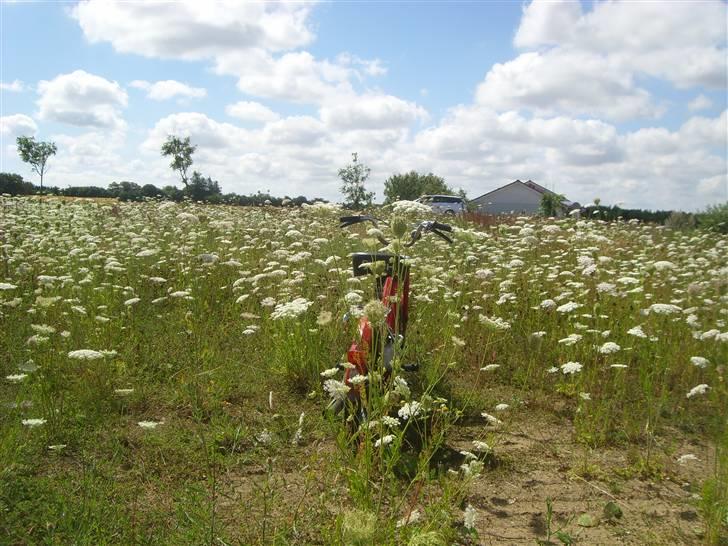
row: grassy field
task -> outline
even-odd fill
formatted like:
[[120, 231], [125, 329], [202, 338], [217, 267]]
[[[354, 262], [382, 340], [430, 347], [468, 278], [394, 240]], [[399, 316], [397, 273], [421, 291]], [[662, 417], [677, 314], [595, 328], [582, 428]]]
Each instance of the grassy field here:
[[[394, 382], [372, 372], [368, 382], [370, 422], [352, 438], [344, 422], [323, 412], [342, 375], [334, 370], [355, 334], [356, 321], [341, 321], [372, 299], [373, 278], [352, 278], [349, 253], [380, 248], [367, 227], [338, 230], [338, 210], [327, 204], [298, 209], [242, 208], [165, 203], [117, 204], [89, 201], [37, 201], [9, 198], [0, 200], [0, 544], [728, 544], [728, 386], [728, 237], [702, 232], [591, 220], [521, 218], [512, 225], [480, 226], [455, 220], [454, 245], [430, 238], [407, 250], [413, 274], [408, 344], [396, 349]], [[417, 211], [381, 212], [414, 223]], [[401, 362], [420, 362], [418, 373], [400, 371]]]

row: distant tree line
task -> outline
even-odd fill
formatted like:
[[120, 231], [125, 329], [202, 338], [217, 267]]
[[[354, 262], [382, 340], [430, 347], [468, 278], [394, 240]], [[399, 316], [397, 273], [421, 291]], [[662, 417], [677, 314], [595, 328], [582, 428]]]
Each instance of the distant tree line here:
[[627, 220], [636, 219], [645, 222], [664, 224], [673, 212], [669, 210], [654, 210], [656, 211], [641, 209], [626, 209], [616, 206], [610, 207], [599, 205], [589, 205], [582, 209], [584, 217], [593, 217], [609, 221], [613, 221], [618, 219]]
[[[235, 193], [223, 193], [218, 182], [195, 171], [189, 179], [187, 188], [181, 189], [170, 185], [160, 188], [152, 184], [141, 185], [128, 181], [112, 182], [106, 188], [98, 186], [72, 186], [65, 188], [52, 186], [42, 188], [45, 194], [60, 196], [94, 198], [116, 198], [122, 201], [141, 201], [148, 197], [179, 202], [186, 198], [213, 204], [227, 204], [245, 206], [260, 206], [267, 204], [275, 206], [309, 204], [326, 200], [318, 198], [311, 200], [304, 196], [290, 197], [278, 197], [262, 192], [246, 195], [239, 195]], [[34, 195], [40, 193], [40, 187], [23, 179], [21, 175], [13, 173], [0, 173], [0, 194], [21, 195]]]

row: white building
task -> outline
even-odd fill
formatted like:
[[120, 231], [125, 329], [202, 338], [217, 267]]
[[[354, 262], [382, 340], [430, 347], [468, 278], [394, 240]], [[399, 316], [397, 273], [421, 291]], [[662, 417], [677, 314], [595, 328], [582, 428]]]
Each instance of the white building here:
[[[530, 180], [523, 182], [518, 179], [508, 184], [484, 194], [474, 199], [470, 203], [478, 213], [487, 214], [534, 214], [538, 213], [543, 195], [555, 193]], [[579, 203], [563, 200], [561, 214], [580, 207]]]

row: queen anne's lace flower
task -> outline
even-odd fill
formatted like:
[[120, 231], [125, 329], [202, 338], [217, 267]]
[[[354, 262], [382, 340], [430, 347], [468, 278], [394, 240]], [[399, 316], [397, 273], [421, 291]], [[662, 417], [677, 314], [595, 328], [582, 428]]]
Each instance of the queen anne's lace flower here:
[[422, 413], [423, 409], [421, 403], [414, 401], [406, 403], [398, 410], [398, 414], [402, 419], [406, 420], [410, 418], [416, 418]]
[[571, 361], [561, 365], [562, 374], [567, 375], [572, 375], [577, 373], [581, 371], [583, 366], [581, 363]]
[[346, 384], [340, 381], [333, 379], [327, 379], [324, 383], [323, 388], [329, 395], [332, 399], [337, 400], [343, 401], [346, 397], [350, 389]]
[[690, 390], [687, 394], [687, 398], [691, 398], [697, 395], [702, 395], [706, 393], [709, 389], [710, 387], [706, 384], [700, 384]]
[[86, 349], [76, 350], [68, 352], [68, 357], [73, 359], [82, 360], [95, 360], [103, 358], [104, 354], [98, 351]]
[[304, 298], [297, 298], [290, 302], [276, 305], [275, 309], [271, 314], [271, 318], [275, 320], [295, 318], [306, 312], [313, 302], [310, 301]]
[[697, 356], [694, 356], [690, 357], [690, 363], [697, 367], [702, 368], [706, 368], [709, 363], [709, 360], [703, 357]]
[[432, 208], [419, 202], [407, 200], [402, 200], [392, 203], [392, 209], [395, 214], [432, 214]]
[[649, 312], [662, 315], [666, 315], [678, 313], [682, 310], [679, 306], [672, 304], [656, 303], [649, 306]]
[[613, 342], [606, 342], [600, 347], [599, 352], [602, 354], [612, 354], [617, 352], [621, 350], [621, 347], [617, 343]]
[[46, 419], [40, 418], [32, 418], [30, 419], [24, 419], [21, 421], [23, 425], [32, 428], [40, 426], [46, 423]]

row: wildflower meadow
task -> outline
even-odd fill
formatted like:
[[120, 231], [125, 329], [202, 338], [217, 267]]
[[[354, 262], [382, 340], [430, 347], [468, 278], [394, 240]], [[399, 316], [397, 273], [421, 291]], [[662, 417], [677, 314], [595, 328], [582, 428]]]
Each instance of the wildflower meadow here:
[[[190, 203], [36, 199], [0, 197], [0, 544], [726, 544], [728, 527], [728, 237], [713, 232], [599, 219], [518, 217], [485, 227], [451, 216], [453, 244], [432, 236], [405, 250], [395, 235], [387, 250], [405, 259], [412, 274], [407, 342], [397, 346], [391, 379], [374, 371], [355, 380], [368, 390], [369, 417], [360, 423], [326, 411], [332, 399], [344, 399], [348, 390], [341, 366], [365, 308], [373, 323], [382, 322], [388, 310], [374, 300], [374, 275], [354, 277], [350, 254], [382, 251], [381, 227], [338, 228], [338, 218], [348, 212], [328, 203], [285, 208], [214, 206]], [[401, 201], [373, 212], [404, 233], [414, 222], [434, 216], [424, 207]]]

